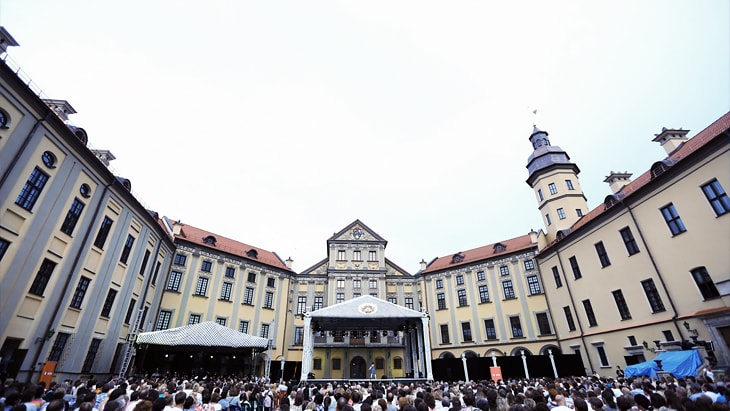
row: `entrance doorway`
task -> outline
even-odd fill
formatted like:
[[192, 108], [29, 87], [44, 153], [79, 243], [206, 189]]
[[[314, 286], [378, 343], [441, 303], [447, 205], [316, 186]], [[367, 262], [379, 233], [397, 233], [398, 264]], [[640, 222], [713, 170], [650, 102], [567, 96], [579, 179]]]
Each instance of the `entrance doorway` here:
[[359, 356], [354, 356], [350, 364], [350, 379], [364, 379], [366, 376], [366, 362], [363, 358]]

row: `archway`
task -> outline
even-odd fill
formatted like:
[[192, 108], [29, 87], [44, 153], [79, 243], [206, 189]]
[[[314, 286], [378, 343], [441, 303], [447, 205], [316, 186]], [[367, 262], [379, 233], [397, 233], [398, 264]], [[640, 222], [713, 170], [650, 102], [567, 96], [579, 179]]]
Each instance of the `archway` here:
[[350, 365], [350, 379], [364, 379], [366, 376], [367, 362], [360, 356], [356, 356], [351, 359]]
[[453, 353], [449, 352], [444, 352], [440, 354], [439, 358], [442, 359], [451, 359], [456, 358]]

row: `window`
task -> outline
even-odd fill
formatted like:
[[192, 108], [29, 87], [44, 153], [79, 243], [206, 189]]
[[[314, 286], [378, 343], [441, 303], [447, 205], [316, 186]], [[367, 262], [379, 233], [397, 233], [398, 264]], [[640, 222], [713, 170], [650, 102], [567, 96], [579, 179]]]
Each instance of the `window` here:
[[620, 234], [624, 243], [629, 256], [633, 255], [639, 252], [639, 249], [631, 230], [628, 226], [620, 230]]
[[341, 358], [333, 358], [332, 361], [332, 370], [340, 370], [341, 368]]
[[190, 314], [189, 317], [188, 321], [188, 325], [193, 325], [197, 324], [201, 322], [201, 315], [199, 314]]
[[552, 334], [552, 331], [547, 313], [536, 313], [536, 317], [539, 333], [541, 335], [548, 335]]
[[209, 281], [209, 279], [205, 277], [198, 277], [197, 283], [195, 288], [194, 295], [199, 296], [206, 296], [207, 294], [207, 289]]
[[662, 331], [665, 341], [673, 341], [675, 340], [671, 331], [672, 330], [665, 330], [663, 331]]
[[373, 250], [370, 250], [369, 253], [369, 261], [377, 261], [377, 251]]
[[702, 186], [702, 190], [717, 216], [723, 215], [730, 212], [730, 199], [718, 181], [716, 179]]
[[574, 187], [572, 181], [568, 179], [566, 179], [565, 182], [566, 182], [566, 186], [568, 190], [574, 190]]
[[33, 281], [28, 293], [43, 297], [44, 293], [49, 281], [50, 281], [51, 275], [57, 264], [47, 259], [44, 259]]
[[375, 359], [375, 368], [378, 369], [384, 369], [385, 367], [385, 362], [383, 358], [381, 357], [379, 357]]
[[548, 186], [550, 193], [553, 195], [557, 194], [557, 189], [555, 184], [553, 183], [549, 183]]
[[480, 285], [478, 289], [479, 289], [479, 293], [480, 303], [485, 303], [489, 302], [489, 295], [488, 286], [486, 285]]
[[587, 318], [588, 322], [591, 327], [597, 326], [597, 323], [595, 315], [593, 310], [592, 305], [589, 299], [587, 299], [582, 301]]
[[486, 276], [484, 271], [477, 271], [477, 281], [484, 281], [486, 280]]
[[715, 298], [720, 296], [719, 292], [705, 267], [699, 267], [692, 270], [691, 271], [692, 276], [704, 300]]
[[[150, 250], [145, 250], [145, 253], [143, 257], [142, 263], [140, 266], [139, 272], [138, 272], [140, 276], [144, 276], [145, 271], [148, 263], [151, 252]], [[152, 282], [154, 285], [155, 280], [153, 277]]]
[[235, 278], [235, 268], [230, 266], [227, 266], [225, 269], [225, 277], [230, 278]]
[[296, 314], [304, 314], [306, 311], [306, 303], [307, 297], [305, 296], [298, 296], [297, 307], [297, 308]]
[[486, 319], [484, 321], [486, 337], [489, 340], [496, 340], [497, 338], [495, 324], [493, 319]]
[[661, 212], [673, 236], [680, 234], [686, 231], [686, 229], [673, 204], [670, 204], [662, 208], [661, 207]]
[[445, 294], [443, 293], [438, 293], [437, 296], [437, 309], [440, 310], [444, 310], [446, 309], [446, 305]]
[[353, 260], [356, 261], [362, 261], [361, 255], [361, 251], [359, 250], [354, 250], [353, 253]]
[[652, 312], [653, 313], [665, 311], [665, 307], [654, 282], [653, 279], [641, 280], [641, 284], [651, 308]]
[[15, 203], [25, 209], [31, 211], [49, 178], [50, 177], [38, 168], [35, 168], [31, 173], [27, 181], [16, 199]]
[[596, 347], [597, 355], [598, 355], [601, 366], [602, 367], [609, 367], [610, 365], [608, 361], [608, 358], [605, 351], [604, 347], [601, 345], [597, 346]]
[[142, 328], [145, 323], [146, 317], [148, 313], [149, 308], [148, 306], [144, 306], [144, 307], [142, 310], [141, 317], [138, 324], [137, 323], [137, 328]]
[[344, 261], [342, 260], [346, 260], [346, 251], [344, 250], [338, 250], [338, 253], [337, 260]]
[[576, 280], [582, 278], [582, 276], [577, 260], [575, 256], [573, 256], [569, 258], [569, 262], [573, 273]]
[[70, 207], [60, 229], [64, 233], [68, 235], [72, 235], [75, 227], [79, 219], [85, 204], [75, 198]]
[[256, 273], [254, 272], [249, 272], [247, 276], [247, 282], [252, 283], [256, 283]]
[[131, 299], [129, 304], [128, 307], [124, 322], [125, 324], [129, 325], [133, 314], [136, 303], [136, 299]]
[[619, 313], [622, 320], [626, 320], [631, 319], [631, 315], [626, 301], [623, 295], [622, 290], [613, 290], [612, 293]]
[[314, 303], [313, 310], [318, 310], [323, 308], [323, 296], [315, 296], [314, 299]]
[[511, 316], [513, 317], [509, 317], [510, 324], [512, 332], [512, 336], [515, 338], [519, 338], [524, 337], [522, 328], [520, 320], [518, 316]]
[[263, 307], [268, 309], [272, 309], [273, 307], [273, 292], [266, 291], [264, 301]]
[[262, 338], [269, 338], [269, 328], [270, 328], [269, 324], [262, 324], [260, 330], [260, 335], [258, 335]]
[[175, 254], [173, 264], [183, 266], [187, 265], [186, 264], [187, 256], [183, 254]]
[[463, 322], [461, 323], [462, 331], [462, 337], [464, 342], [471, 342], [472, 340], [472, 334], [470, 324], [469, 322]]
[[442, 324], [440, 325], [441, 343], [444, 344], [448, 344], [450, 343], [450, 339], [449, 335], [448, 326], [447, 324]]
[[344, 342], [344, 332], [342, 331], [333, 331], [333, 342]]
[[103, 249], [107, 238], [112, 226], [113, 222], [109, 217], [105, 216], [103, 220], [94, 242], [94, 246], [99, 247], [97, 248]]
[[406, 297], [405, 300], [405, 307], [412, 310], [414, 309], [414, 305], [413, 298], [411, 297]]
[[168, 291], [172, 291], [179, 292], [182, 276], [182, 272], [176, 271], [171, 271], [168, 280], [166, 287], [167, 292]]
[[238, 331], [244, 333], [248, 333], [249, 325], [249, 321], [241, 320], [239, 322], [239, 326]]
[[362, 280], [357, 279], [353, 280], [353, 288], [358, 289], [362, 288], [361, 287], [361, 281]]
[[303, 327], [295, 327], [294, 340], [294, 345], [299, 346], [303, 345], [304, 329]]
[[93, 364], [95, 363], [95, 359], [96, 355], [101, 343], [102, 339], [93, 338], [90, 345], [82, 367], [82, 373], [90, 373], [92, 369]]
[[395, 357], [393, 360], [393, 368], [396, 369], [402, 369], [403, 367], [403, 359], [399, 357]]
[[524, 263], [525, 270], [533, 270], [535, 269], [535, 265], [533, 260], [525, 260]]
[[436, 289], [442, 289], [444, 285], [443, 280], [444, 279], [438, 279], [435, 281], [436, 287]]
[[582, 217], [583, 215], [583, 211], [580, 209], [576, 209], [576, 213], [577, 217]]
[[55, 335], [56, 337], [54, 343], [49, 354], [48, 361], [53, 361], [57, 362], [61, 360], [64, 351], [71, 334], [60, 332]]
[[598, 255], [601, 266], [604, 267], [608, 266], [611, 264], [608, 255], [603, 243], [601, 242], [596, 243], [594, 246]]
[[397, 304], [397, 297], [388, 297], [388, 302], [392, 304]]
[[563, 308], [567, 323], [569, 331], [575, 331], [576, 327], [572, 313], [569, 306], [564, 306]]
[[340, 303], [345, 301], [345, 294], [343, 293], [336, 293], [336, 303]]
[[468, 305], [467, 301], [466, 290], [462, 289], [458, 290], [457, 291], [458, 303], [459, 307], [467, 306]]
[[457, 275], [456, 278], [456, 284], [459, 285], [463, 285], [464, 283], [464, 276], [462, 275]]
[[551, 219], [549, 214], [545, 214], [546, 224], [548, 226], [552, 225], [551, 224]]
[[226, 326], [227, 322], [227, 318], [221, 317], [216, 317], [216, 318], [215, 322], [220, 325], [222, 326]]
[[336, 282], [336, 286], [338, 289], [342, 289], [345, 288], [345, 283], [344, 279], [337, 279]]
[[527, 281], [530, 294], [531, 295], [543, 294], [542, 293], [542, 292], [540, 284], [537, 275], [529, 275], [531, 276], [527, 276]]
[[558, 266], [554, 266], [551, 268], [554, 279], [556, 286], [556, 288], [561, 288], [562, 286], [562, 282], [559, 271], [557, 267]]
[[514, 291], [513, 285], [511, 280], [507, 280], [502, 282], [504, 294], [504, 298], [507, 299], [512, 299], [516, 298]]
[[635, 346], [639, 345], [637, 343], [636, 337], [632, 335], [631, 335], [627, 337], [629, 341], [629, 346]]
[[377, 279], [370, 279], [369, 282], [369, 288], [372, 289], [376, 289], [378, 288], [378, 284]]
[[117, 294], [117, 290], [109, 289], [102, 308], [101, 315], [102, 317], [109, 318]]
[[229, 282], [223, 282], [221, 290], [220, 299], [221, 300], [227, 301], [231, 301], [231, 296], [232, 288], [233, 284]]
[[9, 247], [10, 243], [10, 242], [4, 239], [0, 238], [0, 260], [1, 262], [3, 258]]
[[558, 208], [557, 210], [557, 214], [560, 220], [566, 219], [566, 214], [563, 208]]
[[155, 331], [163, 330], [167, 330], [169, 327], [172, 315], [172, 312], [167, 310], [161, 310], [155, 327]]
[[510, 274], [509, 267], [507, 266], [500, 266], [499, 270], [501, 276], [506, 276]]
[[73, 308], [81, 308], [81, 305], [84, 301], [84, 297], [86, 296], [86, 292], [89, 288], [89, 284], [91, 284], [91, 278], [81, 277], [76, 285], [76, 290], [74, 290], [74, 294], [71, 298], [71, 304], [68, 304]]
[[128, 235], [119, 261], [123, 263], [123, 264], [127, 264], [128, 259], [132, 249], [135, 239], [132, 235]]
[[201, 271], [203, 272], [210, 273], [212, 268], [212, 262], [207, 260], [203, 260], [201, 263]]

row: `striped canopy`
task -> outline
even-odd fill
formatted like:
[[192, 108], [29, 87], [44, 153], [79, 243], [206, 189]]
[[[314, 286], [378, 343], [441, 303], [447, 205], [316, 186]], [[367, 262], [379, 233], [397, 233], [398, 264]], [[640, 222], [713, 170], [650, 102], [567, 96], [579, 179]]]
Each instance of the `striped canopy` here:
[[259, 348], [264, 349], [268, 347], [269, 340], [264, 338], [249, 335], [220, 325], [212, 321], [207, 321], [196, 324], [164, 330], [143, 333], [139, 334], [136, 340], [136, 344], [145, 344], [167, 346], [188, 346], [211, 347], [248, 348]]

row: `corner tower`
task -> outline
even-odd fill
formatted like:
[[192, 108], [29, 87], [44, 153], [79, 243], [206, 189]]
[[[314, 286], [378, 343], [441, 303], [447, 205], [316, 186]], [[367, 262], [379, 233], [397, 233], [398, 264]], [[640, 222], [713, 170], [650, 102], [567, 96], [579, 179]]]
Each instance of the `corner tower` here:
[[547, 132], [534, 127], [533, 132], [529, 138], [534, 150], [527, 160], [527, 167], [529, 175], [526, 181], [534, 190], [546, 229], [546, 239], [548, 243], [556, 239], [557, 233], [568, 229], [588, 211], [587, 201], [578, 180], [579, 169], [577, 165], [571, 162], [567, 153], [557, 146], [552, 146], [549, 141]]

